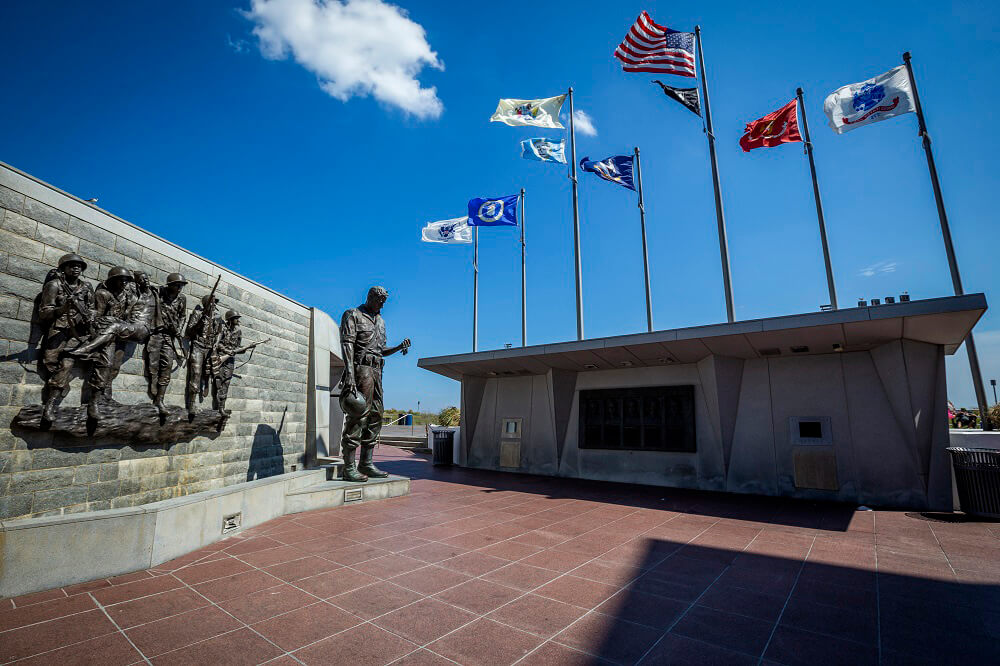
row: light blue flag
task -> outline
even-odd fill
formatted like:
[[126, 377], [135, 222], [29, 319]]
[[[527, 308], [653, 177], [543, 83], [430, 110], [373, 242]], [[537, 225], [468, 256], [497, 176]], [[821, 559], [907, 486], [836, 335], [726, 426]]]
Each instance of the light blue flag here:
[[532, 138], [521, 142], [522, 152], [522, 157], [525, 159], [566, 164], [565, 151], [565, 140], [563, 139], [556, 141], [545, 138]]

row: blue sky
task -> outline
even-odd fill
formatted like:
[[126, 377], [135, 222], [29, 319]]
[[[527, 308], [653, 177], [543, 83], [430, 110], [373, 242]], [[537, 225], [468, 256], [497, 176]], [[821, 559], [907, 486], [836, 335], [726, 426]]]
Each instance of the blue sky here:
[[[828, 300], [806, 158], [800, 143], [743, 153], [737, 144], [745, 124], [786, 104], [802, 85], [815, 147], [840, 304], [909, 292], [914, 299], [949, 295], [951, 284], [915, 116], [904, 116], [838, 136], [827, 128], [821, 102], [834, 88], [885, 72], [910, 49], [934, 146], [966, 291], [997, 295], [995, 194], [1000, 188], [1000, 134], [995, 130], [1000, 6], [987, 2], [878, 2], [854, 12], [830, 3], [801, 3], [792, 10], [743, 2], [598, 2], [517, 4], [402, 1], [408, 22], [391, 6], [353, 2], [346, 12], [332, 6], [334, 18], [352, 21], [330, 45], [309, 26], [283, 27], [280, 12], [305, 0], [282, 0], [249, 17], [250, 1], [76, 2], [4, 2], [4, 101], [0, 106], [0, 159], [83, 198], [99, 197], [101, 206], [165, 238], [336, 317], [375, 284], [385, 284], [391, 295], [385, 312], [392, 341], [409, 335], [414, 352], [386, 364], [386, 406], [438, 408], [458, 402], [458, 384], [416, 368], [416, 358], [471, 350], [471, 247], [422, 244], [418, 232], [426, 222], [461, 215], [469, 198], [527, 191], [529, 344], [576, 338], [570, 188], [563, 168], [520, 159], [518, 141], [531, 136], [559, 137], [560, 131], [508, 127], [487, 121], [500, 97], [545, 97], [575, 87], [577, 107], [592, 117], [597, 136], [578, 136], [578, 157], [601, 158], [642, 148], [655, 326], [669, 328], [726, 321], [706, 141], [698, 117], [663, 97], [648, 74], [625, 74], [610, 55], [641, 9], [675, 30], [702, 26], [728, 228], [737, 320], [813, 311]], [[582, 173], [580, 190], [586, 335], [592, 337], [646, 330], [638, 217], [633, 193]], [[480, 349], [520, 342], [520, 268], [516, 229], [488, 229], [480, 234]], [[1000, 316], [988, 313], [976, 329], [986, 379], [1000, 376]], [[964, 351], [948, 359], [950, 397], [958, 404], [974, 403]], [[280, 37], [297, 46], [282, 57], [273, 47]], [[389, 61], [391, 77], [368, 71]], [[661, 76], [669, 84], [687, 86], [691, 79]]]

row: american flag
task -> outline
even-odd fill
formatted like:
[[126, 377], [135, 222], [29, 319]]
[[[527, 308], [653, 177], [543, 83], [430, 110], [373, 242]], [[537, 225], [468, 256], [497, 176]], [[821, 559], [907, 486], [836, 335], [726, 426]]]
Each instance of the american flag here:
[[643, 10], [613, 55], [622, 61], [623, 70], [629, 72], [642, 72], [667, 73], [690, 77], [695, 77], [694, 58], [694, 33], [675, 31], [655, 23], [647, 13]]

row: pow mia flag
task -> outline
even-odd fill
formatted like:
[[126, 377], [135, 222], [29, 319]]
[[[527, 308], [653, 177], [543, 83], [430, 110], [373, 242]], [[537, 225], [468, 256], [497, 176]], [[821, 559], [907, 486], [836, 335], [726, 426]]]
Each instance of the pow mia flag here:
[[677, 101], [700, 117], [700, 97], [697, 87], [691, 88], [680, 88], [669, 86], [658, 80], [654, 80], [653, 83], [659, 84], [666, 96]]

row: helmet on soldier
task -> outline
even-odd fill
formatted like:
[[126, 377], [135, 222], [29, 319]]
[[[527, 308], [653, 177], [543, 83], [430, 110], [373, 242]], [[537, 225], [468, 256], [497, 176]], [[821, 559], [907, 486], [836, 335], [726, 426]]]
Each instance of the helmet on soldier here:
[[233, 319], [239, 319], [241, 315], [234, 310], [228, 310], [225, 315], [225, 320], [229, 321]]
[[182, 274], [176, 272], [168, 274], [166, 281], [167, 284], [175, 284], [186, 285], [187, 283]]
[[69, 253], [62, 256], [59, 260], [58, 267], [61, 268], [66, 264], [77, 263], [81, 265], [84, 271], [87, 267], [86, 262], [78, 255], [74, 253]]
[[127, 280], [133, 280], [133, 273], [128, 269], [121, 266], [116, 266], [111, 268], [106, 279], [110, 280], [116, 278], [123, 278]]
[[213, 303], [218, 303], [218, 298], [213, 296], [212, 294], [207, 294], [202, 297], [201, 301], [203, 307], [207, 307], [211, 301]]

